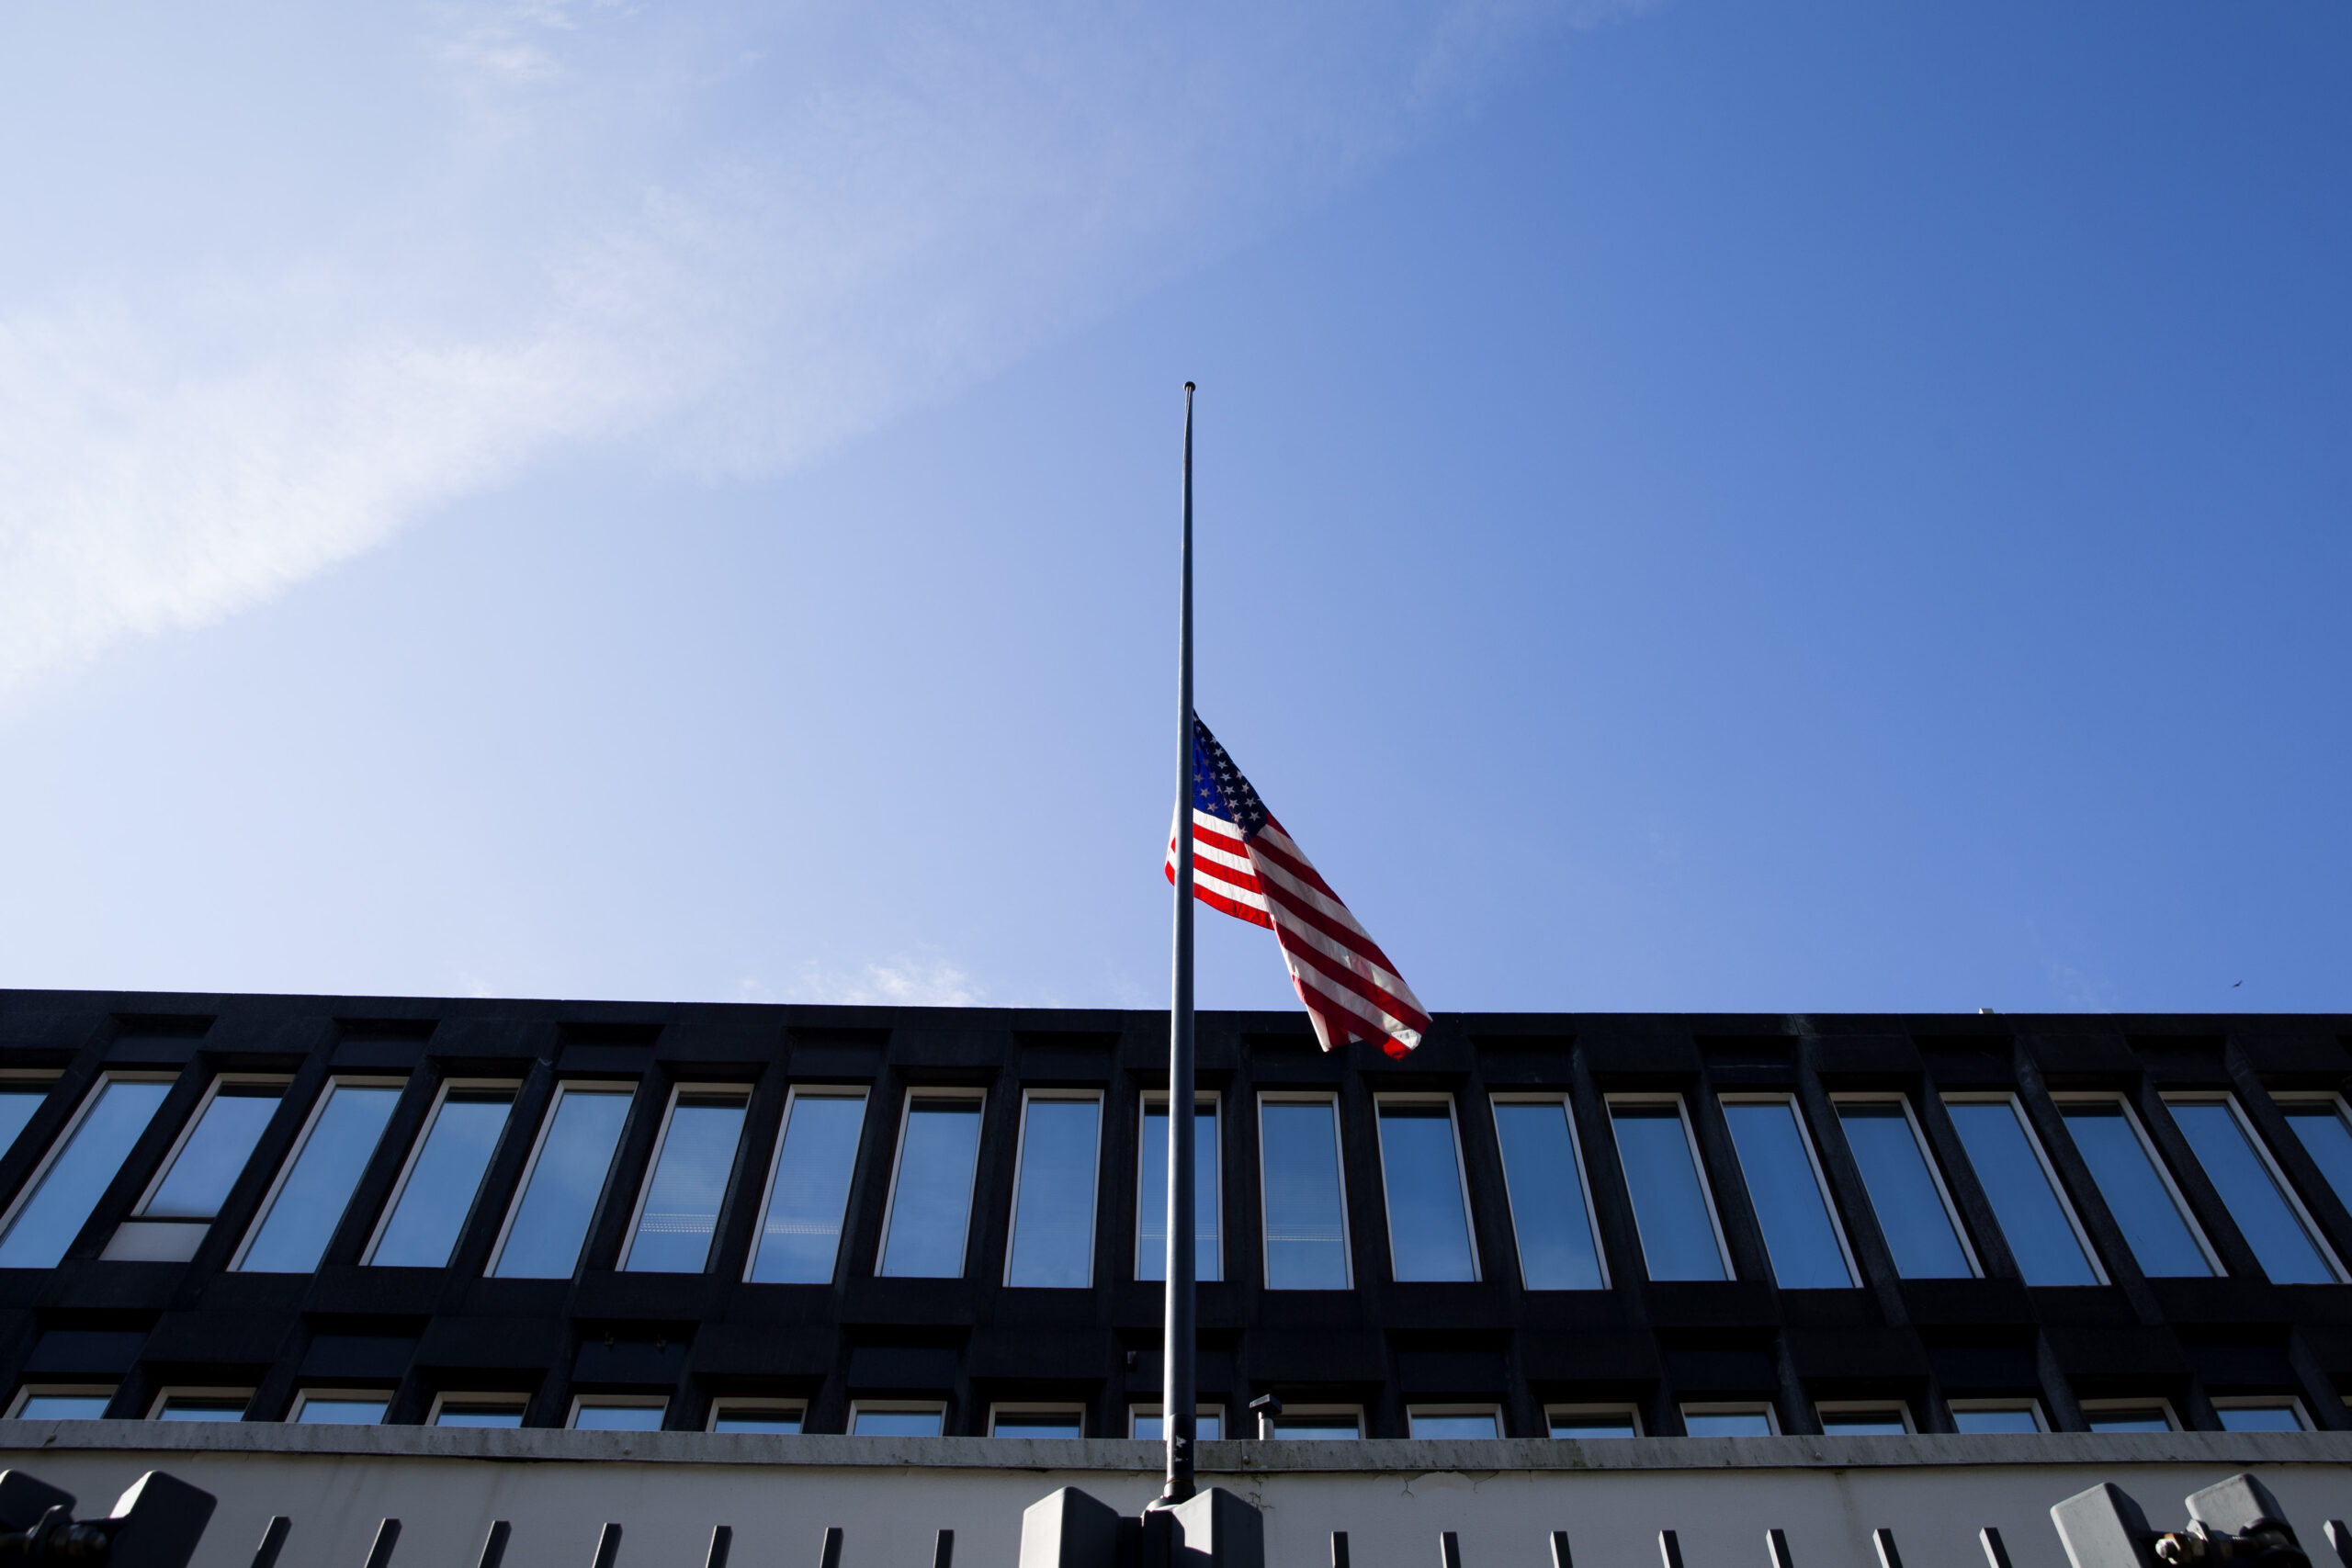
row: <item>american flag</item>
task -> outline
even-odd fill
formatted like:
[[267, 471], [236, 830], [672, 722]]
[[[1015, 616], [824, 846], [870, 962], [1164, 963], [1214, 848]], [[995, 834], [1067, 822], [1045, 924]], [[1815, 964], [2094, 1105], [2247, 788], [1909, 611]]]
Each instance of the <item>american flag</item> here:
[[[1387, 958], [1276, 820], [1206, 727], [1194, 717], [1193, 819], [1195, 898], [1233, 917], [1271, 929], [1324, 1051], [1355, 1039], [1377, 1040], [1389, 1056], [1401, 1057], [1419, 1044], [1430, 1021]], [[1172, 827], [1165, 872], [1171, 883], [1176, 875], [1176, 842]]]

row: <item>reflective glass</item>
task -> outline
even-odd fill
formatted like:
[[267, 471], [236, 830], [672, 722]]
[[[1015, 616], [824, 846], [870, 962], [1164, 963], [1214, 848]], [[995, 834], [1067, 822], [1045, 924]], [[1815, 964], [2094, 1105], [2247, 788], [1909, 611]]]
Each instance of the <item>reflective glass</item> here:
[[[1145, 1103], [1138, 1194], [1136, 1280], [1149, 1281], [1164, 1280], [1166, 1270], [1168, 1135], [1169, 1120], [1166, 1101]], [[1195, 1279], [1200, 1281], [1221, 1280], [1221, 1194], [1217, 1111], [1215, 1102], [1198, 1104], [1193, 1118], [1194, 1166]]]
[[1967, 1257], [1905, 1107], [1894, 1102], [1853, 1102], [1838, 1105], [1839, 1122], [1898, 1275], [1906, 1278], [1964, 1278], [1972, 1274]]
[[2267, 1274], [2273, 1283], [2334, 1283], [2337, 1278], [2266, 1161], [2251, 1144], [2245, 1128], [2231, 1103], [2176, 1103], [2169, 1107], [2176, 1122]]
[[1274, 1438], [1289, 1440], [1351, 1440], [1361, 1438], [1359, 1420], [1351, 1415], [1325, 1416], [1299, 1415], [1276, 1417], [1272, 1424]]
[[657, 1431], [662, 1428], [665, 1412], [663, 1407], [639, 1404], [603, 1404], [583, 1403], [577, 1408], [572, 1425], [575, 1430]]
[[520, 1428], [526, 1413], [522, 1404], [503, 1403], [448, 1401], [442, 1404], [433, 1423], [437, 1427], [472, 1428]]
[[447, 1268], [509, 1114], [515, 1095], [509, 1089], [452, 1089], [445, 1097], [403, 1185], [391, 1216], [370, 1260], [376, 1266]]
[[492, 1274], [503, 1278], [568, 1278], [576, 1269], [594, 1214], [617, 1149], [632, 1095], [628, 1089], [565, 1089], [561, 1090]]
[[2334, 1104], [2289, 1104], [2279, 1109], [2340, 1201], [2352, 1208], [2352, 1132]]
[[1076, 1438], [1083, 1436], [1082, 1416], [1078, 1413], [1000, 1412], [992, 1416], [991, 1435], [999, 1438]]
[[18, 1419], [102, 1419], [111, 1398], [111, 1394], [31, 1394], [26, 1398], [17, 1416]]
[[802, 1412], [754, 1408], [729, 1409], [723, 1407], [715, 1414], [712, 1428], [713, 1432], [782, 1435], [800, 1435], [804, 1418]]
[[1830, 1436], [1905, 1436], [1908, 1430], [1900, 1414], [1892, 1410], [1861, 1412], [1850, 1411], [1818, 1412], [1824, 1434]]
[[281, 1086], [223, 1085], [214, 1093], [194, 1128], [182, 1144], [164, 1178], [140, 1213], [149, 1218], [206, 1220], [215, 1217], [284, 1096]]
[[0, 1154], [5, 1154], [47, 1098], [49, 1087], [44, 1084], [40, 1086], [21, 1085], [0, 1088]]
[[734, 1163], [747, 1106], [742, 1096], [683, 1092], [677, 1097], [623, 1269], [641, 1272], [699, 1272], [707, 1267], [715, 1235], [716, 1222]]
[[1377, 1110], [1394, 1277], [1399, 1281], [1469, 1281], [1477, 1278], [1452, 1119], [1446, 1105], [1384, 1103]]
[[380, 1424], [389, 1406], [389, 1400], [384, 1398], [311, 1398], [304, 1401], [298, 1416], [298, 1424]]
[[2223, 1430], [2233, 1432], [2295, 1432], [2306, 1429], [2298, 1413], [2291, 1404], [2281, 1404], [2274, 1405], [2218, 1407], [2216, 1412]]
[[2120, 1102], [2103, 1101], [2060, 1107], [2066, 1126], [2143, 1273], [2151, 1276], [2205, 1276], [2214, 1273]]
[[2042, 1430], [2032, 1409], [2020, 1407], [2003, 1409], [1956, 1409], [1951, 1412], [1955, 1431], [1965, 1435], [2033, 1435]]
[[1757, 1437], [1773, 1435], [1770, 1416], [1761, 1409], [1753, 1411], [1722, 1412], [1683, 1412], [1687, 1435], [1694, 1437]]
[[1723, 1280], [1728, 1277], [1714, 1233], [1706, 1199], [1678, 1104], [1611, 1104], [1610, 1116], [1635, 1215], [1648, 1276], [1653, 1280]]
[[2150, 1407], [2086, 1412], [2086, 1424], [2091, 1431], [2100, 1433], [2161, 1433], [2172, 1430], [2172, 1426], [2161, 1407]]
[[42, 1174], [38, 1186], [0, 1239], [0, 1268], [52, 1268], [61, 1261], [169, 1091], [169, 1084], [107, 1080], [98, 1088], [94, 1102], [74, 1129], [68, 1143]]
[[1335, 1103], [1320, 1102], [1262, 1102], [1261, 1118], [1267, 1288], [1344, 1290], [1350, 1283]]
[[1530, 1290], [1595, 1290], [1605, 1286], [1565, 1104], [1498, 1102], [1493, 1106], [1523, 1281]]
[[1839, 1237], [1797, 1120], [1794, 1102], [1784, 1100], [1766, 1103], [1726, 1103], [1723, 1107], [1777, 1282], [1784, 1289], [1848, 1287], [1856, 1283], [1842, 1254]]
[[854, 1410], [851, 1426], [851, 1435], [926, 1437], [938, 1437], [943, 1431], [944, 1410], [902, 1411], [862, 1409]]
[[1548, 1418], [1549, 1435], [1555, 1438], [1616, 1438], [1639, 1437], [1637, 1423], [1632, 1413], [1554, 1413]]
[[[1133, 1437], [1140, 1440], [1164, 1441], [1165, 1436], [1161, 1416], [1157, 1411], [1135, 1413]], [[1195, 1416], [1195, 1441], [1222, 1441], [1222, 1416], [1220, 1412], [1204, 1412]]]
[[2011, 1100], [1948, 1102], [1947, 1109], [2026, 1285], [2039, 1286], [2096, 1284], [2098, 1279]]
[[792, 1098], [749, 1278], [759, 1282], [824, 1284], [832, 1280], [865, 1111], [864, 1097], [804, 1093]]
[[1099, 1100], [1032, 1098], [1024, 1103], [1006, 1284], [1016, 1287], [1083, 1288], [1091, 1283], [1094, 1209], [1101, 1105]]
[[239, 1268], [246, 1271], [304, 1273], [315, 1269], [375, 1149], [401, 1091], [393, 1087], [332, 1085], [328, 1099], [272, 1201]]
[[1449, 1438], [1492, 1439], [1500, 1437], [1498, 1418], [1491, 1413], [1428, 1415], [1413, 1413], [1408, 1415], [1409, 1436], [1416, 1438]]
[[162, 1421], [221, 1423], [242, 1421], [249, 1399], [237, 1396], [173, 1396], [167, 1398], [154, 1418]]
[[899, 1277], [957, 1277], [963, 1274], [983, 1102], [968, 1098], [918, 1098], [910, 1101], [877, 1275]]

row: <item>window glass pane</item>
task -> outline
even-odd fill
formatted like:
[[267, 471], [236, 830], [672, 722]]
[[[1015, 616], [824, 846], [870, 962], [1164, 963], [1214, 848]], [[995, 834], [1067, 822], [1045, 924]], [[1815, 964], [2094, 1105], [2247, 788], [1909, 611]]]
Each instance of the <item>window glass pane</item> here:
[[861, 1408], [853, 1412], [851, 1435], [924, 1437], [941, 1436], [944, 1413], [940, 1410], [909, 1411], [873, 1410]]
[[2025, 1283], [2035, 1286], [2095, 1284], [2097, 1276], [2012, 1101], [1951, 1102], [1946, 1106]]
[[998, 1412], [992, 1417], [991, 1435], [999, 1438], [1076, 1438], [1083, 1436], [1082, 1416], [1078, 1413]]
[[21, 1419], [95, 1419], [103, 1417], [111, 1398], [110, 1394], [32, 1394], [26, 1398], [17, 1416]]
[[1632, 1201], [1648, 1276], [1654, 1280], [1721, 1280], [1728, 1278], [1678, 1104], [1612, 1104], [1611, 1123]]
[[1277, 1416], [1272, 1423], [1273, 1435], [1277, 1439], [1295, 1440], [1351, 1440], [1361, 1438], [1359, 1419], [1352, 1415], [1319, 1416], [1316, 1414]]
[[181, 1145], [168, 1171], [141, 1213], [150, 1218], [208, 1219], [215, 1217], [282, 1100], [284, 1089], [279, 1086], [224, 1085], [214, 1093], [196, 1126]]
[[2220, 1407], [2216, 1412], [2223, 1430], [2233, 1432], [2293, 1432], [2306, 1429], [2293, 1405], [2282, 1404], [2278, 1405]]
[[1414, 1413], [1408, 1415], [1409, 1436], [1416, 1438], [1453, 1438], [1492, 1439], [1500, 1437], [1498, 1418], [1492, 1413], [1430, 1415]]
[[2173, 1117], [2270, 1280], [2275, 1283], [2334, 1283], [2336, 1276], [2249, 1137], [2233, 1107], [2226, 1102], [2171, 1104]]
[[803, 1426], [803, 1416], [797, 1413], [726, 1412], [722, 1410], [715, 1417], [712, 1430], [720, 1433], [742, 1433], [781, 1435], [800, 1435]]
[[627, 1271], [698, 1272], [707, 1267], [715, 1234], [716, 1221], [733, 1166], [747, 1106], [744, 1098], [733, 1095], [683, 1093], [676, 1098], [654, 1172], [623, 1268]]
[[1494, 1109], [1510, 1210], [1524, 1284], [1530, 1290], [1590, 1290], [1603, 1288], [1604, 1282], [1565, 1103], [1496, 1103]]
[[1905, 1107], [1892, 1102], [1840, 1103], [1839, 1121], [1881, 1230], [1900, 1275], [1905, 1278], [1965, 1278], [1971, 1274], [1968, 1258]]
[[1477, 1278], [1451, 1115], [1446, 1106], [1385, 1103], [1377, 1109], [1394, 1276], [1398, 1280], [1468, 1281]]
[[1692, 1412], [1685, 1410], [1684, 1422], [1688, 1435], [1694, 1437], [1748, 1437], [1771, 1435], [1772, 1430], [1769, 1416], [1764, 1411], [1720, 1412]]
[[1083, 1288], [1091, 1283], [1100, 1111], [1100, 1100], [1031, 1099], [1025, 1103], [1016, 1182], [1007, 1283], [1014, 1287]]
[[1856, 1283], [1844, 1258], [1838, 1234], [1791, 1101], [1766, 1103], [1730, 1103], [1723, 1106], [1776, 1280], [1782, 1288], [1847, 1287]]
[[1634, 1416], [1630, 1413], [1555, 1413], [1548, 1417], [1549, 1435], [1555, 1438], [1607, 1438], [1637, 1437], [1639, 1433]]
[[31, 1197], [19, 1211], [0, 1243], [0, 1268], [51, 1268], [61, 1261], [169, 1091], [169, 1084], [107, 1080], [97, 1089], [96, 1100], [76, 1124], [64, 1149], [51, 1162]]
[[452, 1089], [445, 1097], [406, 1179], [390, 1219], [370, 1261], [377, 1266], [447, 1268], [509, 1114], [515, 1095], [508, 1089]]
[[157, 1413], [155, 1418], [162, 1421], [188, 1422], [237, 1422], [243, 1419], [248, 1398], [243, 1396], [170, 1396]]
[[448, 1400], [442, 1403], [435, 1420], [435, 1426], [447, 1427], [489, 1428], [520, 1428], [526, 1410], [521, 1404], [503, 1402]]
[[628, 1089], [566, 1089], [559, 1093], [551, 1120], [513, 1217], [492, 1275], [506, 1278], [568, 1278], [574, 1271], [617, 1149], [632, 1095]]
[[[1168, 1116], [1166, 1101], [1145, 1102], [1137, 1215], [1138, 1251], [1135, 1277], [1139, 1280], [1164, 1280], [1166, 1270]], [[1194, 1162], [1195, 1279], [1202, 1281], [1221, 1280], [1221, 1217], [1218, 1112], [1215, 1101], [1197, 1105], [1193, 1118]]]
[[2283, 1114], [2340, 1201], [2352, 1208], [2352, 1133], [2335, 1106], [2326, 1104], [2282, 1105]]
[[2063, 1119], [2143, 1272], [2150, 1276], [2204, 1276], [2213, 1272], [2121, 1104], [2112, 1101], [2061, 1106]]
[[48, 1096], [48, 1085], [0, 1088], [0, 1154], [5, 1154]]
[[373, 1153], [401, 1091], [393, 1087], [332, 1085], [327, 1101], [313, 1124], [239, 1267], [245, 1271], [309, 1272], [315, 1269]]
[[2008, 1409], [1954, 1409], [1952, 1417], [1956, 1432], [1967, 1435], [2034, 1435], [2041, 1430], [2033, 1411], [2027, 1408]]
[[750, 1279], [761, 1282], [824, 1284], [834, 1278], [845, 1211], [867, 1105], [863, 1096], [795, 1094], [781, 1139], [767, 1209], [755, 1247]]
[[303, 1401], [297, 1424], [380, 1424], [389, 1405], [388, 1398], [311, 1398]]
[[[1165, 1436], [1161, 1416], [1156, 1411], [1139, 1412], [1133, 1416], [1133, 1437], [1140, 1440], [1164, 1441]], [[1222, 1441], [1222, 1415], [1220, 1411], [1208, 1411], [1195, 1415], [1195, 1441]]]
[[658, 1431], [662, 1427], [664, 1407], [636, 1404], [601, 1404], [583, 1402], [576, 1411], [572, 1427], [581, 1430], [638, 1431]]
[[1350, 1283], [1335, 1103], [1263, 1102], [1261, 1106], [1262, 1181], [1267, 1288], [1345, 1290]]
[[878, 1275], [899, 1277], [957, 1277], [963, 1273], [982, 1107], [978, 1098], [912, 1099], [907, 1113]]
[[2162, 1433], [2174, 1429], [2161, 1407], [2151, 1407], [2086, 1412], [2086, 1423], [2091, 1431], [2104, 1433]]
[[1889, 1410], [1865, 1412], [1845, 1411], [1818, 1412], [1825, 1436], [1905, 1436], [1908, 1430], [1900, 1413]]

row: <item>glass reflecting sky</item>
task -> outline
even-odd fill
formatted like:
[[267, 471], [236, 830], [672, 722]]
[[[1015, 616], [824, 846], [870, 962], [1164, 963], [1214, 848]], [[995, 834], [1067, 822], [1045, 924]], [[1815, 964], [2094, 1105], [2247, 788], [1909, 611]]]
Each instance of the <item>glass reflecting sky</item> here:
[[1956, 1432], [1968, 1435], [2034, 1435], [2041, 1429], [2032, 1410], [2025, 1408], [1987, 1410], [1954, 1409], [1951, 1414]]
[[750, 1276], [756, 1282], [829, 1283], [834, 1276], [845, 1209], [867, 1105], [864, 1097], [802, 1093], [792, 1098]]
[[2216, 1413], [2223, 1430], [2233, 1432], [2293, 1432], [2304, 1430], [2304, 1426], [2296, 1410], [2291, 1405], [2244, 1407], [2218, 1407]]
[[2214, 1272], [2122, 1107], [2118, 1101], [2062, 1105], [2064, 1122], [2143, 1273], [2151, 1276], [2207, 1276]]
[[1769, 1415], [1762, 1410], [1735, 1412], [1684, 1412], [1684, 1423], [1687, 1434], [1693, 1437], [1737, 1437], [1771, 1435], [1772, 1429]]
[[872, 1410], [861, 1408], [852, 1413], [851, 1435], [930, 1437], [940, 1436], [943, 1427], [944, 1412], [939, 1410], [908, 1411]]
[[303, 1402], [297, 1424], [345, 1425], [380, 1425], [389, 1404], [388, 1399], [311, 1398]]
[[169, 1091], [169, 1084], [108, 1080], [96, 1090], [96, 1100], [74, 1128], [65, 1147], [53, 1160], [0, 1241], [0, 1268], [53, 1268], [63, 1257]]
[[1602, 1288], [1604, 1280], [1564, 1102], [1542, 1103], [1498, 1102], [1494, 1110], [1512, 1222], [1524, 1285], [1531, 1290], [1584, 1290]]
[[1844, 1288], [1855, 1282], [1840, 1248], [1839, 1237], [1804, 1143], [1792, 1101], [1731, 1103], [1722, 1107], [1732, 1134], [1749, 1196], [1758, 1219], [1777, 1282], [1783, 1288]]
[[111, 1398], [111, 1394], [33, 1394], [27, 1397], [17, 1417], [22, 1419], [101, 1419]]
[[444, 1100], [410, 1172], [371, 1261], [377, 1266], [446, 1268], [508, 1118], [514, 1100], [513, 1090], [451, 1090]]
[[1350, 1280], [1335, 1104], [1320, 1102], [1261, 1102], [1261, 1122], [1267, 1288], [1346, 1290]]
[[1403, 1281], [1468, 1281], [1477, 1277], [1452, 1122], [1446, 1106], [1384, 1103], [1377, 1111], [1394, 1279]]
[[224, 1085], [216, 1092], [177, 1153], [169, 1170], [142, 1212], [149, 1218], [209, 1219], [216, 1215], [282, 1100], [284, 1089], [277, 1086]]
[[[1157, 1413], [1138, 1413], [1133, 1416], [1133, 1436], [1139, 1440], [1163, 1441], [1165, 1435], [1161, 1416]], [[1221, 1412], [1206, 1412], [1196, 1415], [1194, 1435], [1197, 1441], [1217, 1441], [1223, 1438]]]
[[963, 1273], [977, 1155], [981, 1127], [982, 1100], [964, 1098], [914, 1099], [907, 1113], [888, 1228], [876, 1274], [902, 1277], [956, 1277]]
[[556, 1100], [552, 1122], [543, 1140], [492, 1273], [510, 1278], [567, 1278], [574, 1271], [623, 1131], [631, 1097], [630, 1090], [617, 1089], [563, 1090]]
[[2251, 1144], [2246, 1130], [2231, 1104], [2208, 1102], [2170, 1105], [2174, 1119], [2268, 1278], [2274, 1283], [2333, 1283], [2337, 1278], [2262, 1157]]
[[0, 1089], [0, 1154], [5, 1154], [31, 1118], [47, 1098], [49, 1086], [30, 1087], [20, 1085]]
[[1025, 1103], [1007, 1277], [1008, 1286], [1080, 1289], [1091, 1283], [1092, 1230], [1101, 1113], [1100, 1100], [1032, 1099]]
[[1416, 1438], [1448, 1438], [1493, 1439], [1501, 1436], [1498, 1418], [1491, 1413], [1467, 1415], [1455, 1414], [1442, 1415], [1408, 1414], [1409, 1436]]
[[738, 1095], [681, 1094], [677, 1099], [624, 1265], [626, 1271], [700, 1272], [707, 1265], [715, 1234], [716, 1221], [729, 1179], [746, 1111], [746, 1100]]
[[[1166, 1272], [1168, 1115], [1165, 1101], [1145, 1103], [1138, 1187], [1136, 1280], [1150, 1281], [1164, 1280]], [[1215, 1101], [1197, 1106], [1193, 1119], [1194, 1161], [1195, 1279], [1204, 1281], [1221, 1280], [1221, 1194], [1218, 1115]]]
[[661, 1406], [582, 1404], [575, 1413], [574, 1430], [657, 1431], [662, 1428], [666, 1410]]
[[1712, 1226], [1706, 1198], [1677, 1104], [1611, 1104], [1611, 1123], [1635, 1215], [1648, 1277], [1654, 1280], [1722, 1280], [1728, 1277]]
[[1633, 1438], [1639, 1435], [1634, 1417], [1631, 1413], [1610, 1413], [1606, 1414], [1554, 1414], [1548, 1417], [1548, 1429], [1551, 1437], [1557, 1438]]
[[2341, 1201], [2352, 1208], [2352, 1132], [2334, 1104], [2304, 1104], [2281, 1107], [2289, 1123]]
[[2097, 1276], [2011, 1100], [1948, 1102], [1947, 1108], [1967, 1153], [1970, 1165], [1991, 1206], [2025, 1283], [2032, 1286], [2096, 1284]]
[[1964, 1249], [1903, 1105], [1890, 1102], [1841, 1103], [1838, 1108], [1839, 1122], [1862, 1179], [1877, 1222], [1899, 1274], [1906, 1278], [1968, 1277], [1971, 1272]]
[[240, 1266], [244, 1271], [308, 1272], [315, 1269], [369, 1160], [401, 1090], [394, 1087], [333, 1085], [327, 1103], [315, 1121]]

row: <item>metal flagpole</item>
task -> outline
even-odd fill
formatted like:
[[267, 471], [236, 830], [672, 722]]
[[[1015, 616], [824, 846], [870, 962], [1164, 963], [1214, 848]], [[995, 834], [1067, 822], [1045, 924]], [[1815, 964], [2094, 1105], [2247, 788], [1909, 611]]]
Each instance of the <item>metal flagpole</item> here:
[[1168, 1183], [1162, 1419], [1166, 1446], [1165, 1503], [1182, 1503], [1195, 1495], [1193, 1439], [1195, 1422], [1194, 1176], [1193, 850], [1192, 814], [1194, 755], [1193, 676], [1192, 468], [1193, 383], [1187, 381], [1182, 466], [1179, 671], [1180, 739], [1175, 842], [1173, 961], [1168, 1130]]

